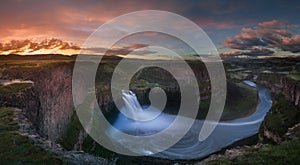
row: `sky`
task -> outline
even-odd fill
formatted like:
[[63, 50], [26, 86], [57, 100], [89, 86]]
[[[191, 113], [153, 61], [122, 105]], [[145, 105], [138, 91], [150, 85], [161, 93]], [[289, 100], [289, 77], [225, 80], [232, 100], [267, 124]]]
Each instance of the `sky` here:
[[[239, 57], [246, 56], [250, 57], [271, 56], [294, 56], [300, 54], [300, 20], [298, 15], [300, 8], [300, 1], [283, 0], [267, 0], [263, 1], [259, 0], [225, 0], [192, 0], [188, 1], [178, 0], [155, 0], [147, 1], [131, 0], [127, 1], [109, 0], [53, 0], [49, 1], [27, 0], [2, 0], [0, 3], [0, 54], [6, 54], [10, 53], [25, 54], [51, 53], [72, 54], [78, 52], [81, 46], [84, 42], [98, 27], [116, 17], [130, 12], [142, 10], [162, 10], [176, 13], [189, 19], [201, 27], [208, 35], [216, 46], [223, 57]], [[133, 48], [127, 45], [120, 49]]]

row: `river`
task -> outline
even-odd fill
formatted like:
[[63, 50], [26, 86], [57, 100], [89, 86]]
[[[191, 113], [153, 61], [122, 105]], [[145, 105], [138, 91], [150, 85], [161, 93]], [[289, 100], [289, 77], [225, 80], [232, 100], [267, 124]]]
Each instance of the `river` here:
[[[194, 159], [201, 159], [230, 145], [237, 141], [247, 138], [258, 133], [261, 124], [266, 114], [272, 106], [272, 102], [269, 90], [250, 81], [244, 81], [245, 84], [257, 88], [259, 100], [256, 111], [252, 114], [246, 117], [228, 121], [223, 121], [218, 123], [215, 129], [209, 137], [203, 141], [199, 141], [199, 133], [205, 120], [196, 120], [191, 128], [181, 140], [167, 150], [151, 155], [152, 157], [164, 158], [174, 160], [183, 159], [187, 160]], [[136, 136], [143, 136], [156, 133], [166, 128], [173, 121], [176, 116], [167, 114], [162, 114], [150, 121], [144, 122], [137, 122], [133, 120], [128, 120], [125, 116], [120, 113], [113, 125], [117, 129], [129, 134], [133, 134]], [[128, 149], [134, 152], [149, 154], [155, 152], [156, 148], [160, 147], [154, 140], [151, 147], [143, 148], [132, 146], [126, 140], [121, 137], [115, 136], [110, 132], [114, 142], [119, 142], [119, 145], [127, 146]], [[173, 133], [168, 136], [176, 136], [176, 132], [180, 131], [181, 126], [179, 124], [176, 131], [175, 129]], [[136, 142], [135, 145], [144, 142]]]

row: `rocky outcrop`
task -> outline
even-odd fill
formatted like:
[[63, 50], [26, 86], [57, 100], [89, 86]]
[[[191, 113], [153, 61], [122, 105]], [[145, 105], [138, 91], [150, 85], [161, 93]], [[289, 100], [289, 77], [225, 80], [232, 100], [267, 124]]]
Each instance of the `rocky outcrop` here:
[[16, 107], [22, 109], [30, 121], [41, 136], [46, 138], [54, 142], [62, 133], [70, 121], [70, 119], [74, 112], [74, 108], [72, 94], [72, 63], [54, 63], [48, 65], [42, 66], [39, 70], [35, 70], [29, 73], [24, 74], [22, 78], [27, 80], [31, 80], [34, 82], [32, 86], [16, 92], [4, 93], [0, 93], [0, 105], [7, 107]]
[[34, 128], [32, 128], [32, 124], [26, 116], [26, 111], [16, 108], [15, 111], [16, 118], [15, 119], [17, 123], [18, 123], [20, 128], [19, 130], [21, 135], [26, 136], [30, 139], [38, 146], [47, 151], [49, 151], [55, 154], [63, 159], [69, 164], [79, 165], [82, 164], [99, 164], [108, 165], [115, 164], [115, 162], [99, 157], [91, 155], [87, 153], [74, 151], [67, 151], [64, 149], [58, 144], [52, 141], [46, 139], [42, 137], [38, 134], [36, 133]]
[[282, 88], [282, 92], [283, 94], [287, 99], [288, 100], [294, 103], [294, 105], [300, 107], [300, 82], [289, 78], [285, 78], [281, 79]]
[[107, 92], [107, 93], [102, 94], [95, 96], [97, 97], [97, 101], [100, 108], [104, 114], [111, 114], [116, 112], [116, 107], [113, 101], [112, 95]]
[[41, 122], [41, 115], [40, 111], [41, 107], [40, 101], [38, 95], [38, 93], [34, 87], [34, 83], [32, 85], [28, 87], [17, 92], [9, 93], [0, 93], [0, 106], [5, 107], [17, 107], [23, 110], [26, 116], [31, 119], [31, 122], [36, 129], [38, 129]]
[[285, 139], [290, 140], [294, 138], [295, 137], [300, 137], [300, 123], [297, 124], [290, 128], [288, 130], [284, 136]]
[[264, 121], [261, 126], [259, 134], [260, 141], [267, 142], [276, 143], [280, 143], [287, 139], [283, 136], [289, 130], [287, 129], [292, 127], [296, 124], [300, 122], [300, 108], [299, 110], [300, 104], [300, 82], [289, 77], [276, 74], [261, 73], [258, 77], [256, 81], [264, 86], [269, 88], [273, 94], [273, 106], [267, 114]]
[[261, 125], [259, 132], [259, 138], [261, 142], [274, 143], [281, 143], [281, 142], [286, 140], [285, 135], [288, 131], [291, 128], [300, 122], [300, 111], [299, 107], [292, 102], [287, 99], [291, 98], [283, 95], [283, 94], [273, 95], [273, 104], [270, 110], [265, 117], [264, 121]]
[[300, 82], [292, 79], [288, 77], [282, 77], [278, 75], [274, 74], [263, 74], [259, 75], [257, 80], [256, 81], [264, 86], [269, 88], [273, 93], [278, 94], [282, 93], [286, 98], [289, 101], [294, 103], [294, 105], [300, 107]]
[[263, 135], [261, 136], [260, 134], [260, 139], [261, 141], [265, 140], [266, 142], [266, 139], [273, 141], [271, 142], [279, 143], [283, 141], [283, 138], [275, 132], [272, 131], [267, 129], [268, 128], [264, 128], [263, 133], [262, 131]]

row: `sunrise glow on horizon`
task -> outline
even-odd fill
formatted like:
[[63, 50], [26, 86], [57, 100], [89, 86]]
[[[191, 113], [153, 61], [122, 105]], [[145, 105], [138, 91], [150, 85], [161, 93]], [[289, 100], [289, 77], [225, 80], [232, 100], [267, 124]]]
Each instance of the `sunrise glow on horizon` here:
[[[13, 0], [7, 1], [0, 6], [0, 20], [2, 21], [0, 35], [0, 54], [18, 54], [22, 55], [41, 54], [63, 54], [67, 55], [78, 54], [82, 45], [85, 41], [98, 27], [116, 17], [129, 12], [144, 10], [161, 10], [173, 12], [189, 19], [194, 22], [206, 32], [216, 46], [222, 57], [234, 57], [239, 56], [258, 57], [299, 55], [300, 49], [299, 20], [296, 14], [298, 10], [296, 5], [292, 2], [284, 5], [278, 5], [281, 1], [275, 1], [271, 3], [263, 2], [258, 6], [251, 2], [246, 1], [236, 2], [226, 2], [218, 3], [210, 2], [192, 1], [188, 4], [181, 1], [146, 1], [143, 5], [139, 5], [134, 1], [102, 1], [90, 3], [89, 1], [77, 1], [73, 2], [65, 1], [46, 1], [42, 2], [32, 1]], [[130, 46], [139, 43], [128, 43], [125, 48]], [[100, 44], [96, 49], [103, 48]], [[179, 24], [177, 28], [182, 28]]]

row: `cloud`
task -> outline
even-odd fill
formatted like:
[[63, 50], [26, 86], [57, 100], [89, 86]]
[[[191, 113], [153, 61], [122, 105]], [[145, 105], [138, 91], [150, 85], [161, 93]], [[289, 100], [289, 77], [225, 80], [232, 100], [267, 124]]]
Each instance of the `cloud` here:
[[80, 47], [58, 39], [53, 38], [51, 39], [47, 39], [43, 40], [40, 42], [35, 42], [28, 39], [24, 40], [12, 40], [8, 42], [4, 43], [0, 43], [0, 54], [7, 54], [16, 53], [20, 54], [27, 53], [32, 53], [41, 50], [80, 50]]
[[220, 56], [226, 58], [232, 56], [237, 56], [242, 55], [242, 51], [236, 50], [234, 51], [227, 52], [221, 53], [220, 52]]
[[289, 51], [293, 53], [297, 53], [300, 52], [300, 35], [292, 33], [295, 26], [290, 24], [283, 23], [277, 20], [271, 20], [273, 21], [263, 22], [258, 24], [256, 28], [242, 28], [241, 33], [236, 35], [233, 37], [229, 37], [225, 39], [225, 48], [229, 48], [233, 49], [242, 50], [237, 54], [233, 52], [232, 55], [247, 55], [251, 56], [260, 55], [270, 55], [274, 53], [270, 48], [278, 49], [284, 51]]
[[[6, 41], [14, 39], [20, 40], [29, 39], [59, 38], [64, 41], [73, 42], [77, 44], [83, 44], [87, 37], [102, 24], [116, 17], [129, 12], [144, 10], [161, 10], [173, 12], [188, 18], [195, 22], [209, 34], [219, 40], [223, 41], [225, 36], [232, 35], [239, 29], [244, 26], [252, 25], [263, 20], [278, 18], [294, 22], [299, 22], [299, 18], [296, 14], [299, 9], [299, 1], [292, 1], [284, 4], [279, 0], [273, 0], [272, 3], [257, 0], [253, 1], [218, 1], [192, 0], [188, 3], [178, 0], [168, 0], [164, 1], [158, 0], [146, 1], [142, 3], [138, 0], [117, 0], [113, 1], [105, 0], [100, 1], [92, 0], [79, 1], [79, 0], [68, 1], [54, 0], [48, 1], [26, 0], [2, 0], [0, 7], [0, 18], [1, 22], [0, 27], [0, 41]], [[266, 23], [259, 25], [264, 28], [270, 26]], [[286, 49], [292, 47], [288, 45]], [[271, 21], [270, 25], [274, 25]], [[268, 8], [273, 10], [266, 10]], [[180, 28], [179, 24], [177, 27]]]
[[141, 44], [130, 44], [132, 45], [121, 47], [123, 48], [117, 48], [108, 50], [106, 53], [106, 55], [126, 55], [135, 50], [136, 49], [147, 47], [149, 45]]
[[0, 27], [0, 36], [1, 40], [21, 39], [30, 38], [47, 38], [51, 37], [63, 39], [65, 41], [72, 41], [79, 44], [83, 43], [88, 36], [98, 27], [105, 22], [110, 20], [120, 15], [141, 10], [161, 10], [174, 12], [182, 15], [198, 23], [205, 28], [209, 29], [213, 28], [218, 29], [234, 27], [237, 20], [225, 17], [227, 14], [237, 12], [240, 5], [245, 6], [239, 2], [230, 3], [221, 1], [217, 2], [196, 1], [194, 0], [187, 3], [176, 0], [161, 1], [161, 0], [146, 1], [142, 3], [138, 0], [122, 0], [110, 1], [106, 0], [100, 1], [90, 0], [80, 1], [76, 0], [72, 1], [68, 1], [54, 0], [50, 1], [22, 0], [2, 0], [0, 7], [0, 18], [1, 22]]
[[296, 35], [289, 37], [285, 37], [282, 39], [281, 48], [281, 49], [285, 51], [289, 51], [293, 53], [299, 53], [300, 51], [300, 35]]
[[[150, 45], [144, 44], [130, 44], [129, 46], [125, 46], [120, 48], [112, 48], [107, 50], [106, 48], [100, 47], [85, 48], [84, 51], [84, 53], [92, 54], [109, 55], [127, 55], [133, 52], [134, 50], [134, 55], [144, 55], [156, 53], [155, 51], [151, 51], [146, 49], [142, 49], [140, 48], [145, 48], [149, 46]], [[140, 50], [135, 50], [138, 49]]]
[[268, 56], [273, 54], [275, 52], [267, 48], [259, 47], [254, 47], [250, 49], [241, 53], [242, 55], [253, 56]]

